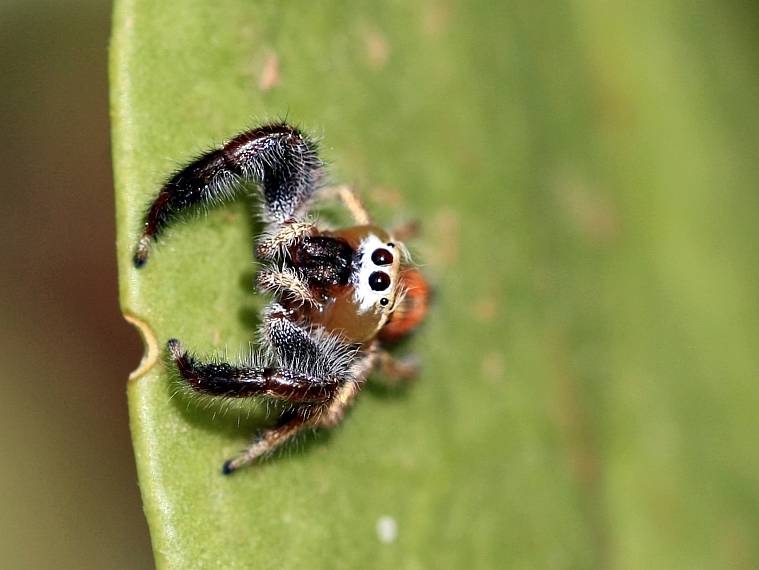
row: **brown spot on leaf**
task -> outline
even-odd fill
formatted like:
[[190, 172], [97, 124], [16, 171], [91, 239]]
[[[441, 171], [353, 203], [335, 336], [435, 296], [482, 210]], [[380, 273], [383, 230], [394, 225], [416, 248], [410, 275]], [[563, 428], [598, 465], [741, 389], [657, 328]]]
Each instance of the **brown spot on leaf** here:
[[505, 369], [503, 355], [498, 352], [491, 352], [484, 355], [481, 365], [481, 372], [485, 380], [492, 383], [497, 383], [503, 379]]
[[448, 27], [450, 19], [450, 6], [443, 2], [439, 1], [430, 2], [423, 8], [421, 24], [422, 24], [422, 32], [429, 37], [435, 37], [440, 35], [445, 32]]
[[554, 415], [564, 442], [572, 472], [582, 489], [593, 538], [596, 546], [597, 567], [608, 567], [608, 526], [602, 506], [602, 487], [603, 469], [602, 458], [599, 453], [587, 400], [584, 396], [582, 379], [578, 377], [573, 368], [572, 355], [569, 351], [566, 332], [560, 328], [548, 331], [546, 339], [547, 355], [554, 368]]
[[222, 214], [222, 218], [227, 222], [231, 224], [236, 223], [240, 216], [239, 213], [234, 212], [230, 211], [223, 211]]
[[267, 53], [262, 64], [258, 78], [258, 86], [261, 91], [267, 91], [280, 84], [280, 69], [278, 55], [272, 51]]
[[497, 305], [496, 300], [492, 297], [484, 297], [475, 301], [473, 308], [473, 312], [476, 319], [482, 322], [489, 322], [494, 320], [497, 315]]
[[617, 210], [611, 200], [607, 197], [597, 188], [589, 184], [576, 175], [564, 173], [555, 186], [556, 198], [559, 206], [566, 215], [571, 226], [591, 242], [601, 245], [614, 240], [620, 232], [620, 222]]
[[639, 112], [636, 106], [637, 102], [635, 97], [630, 94], [634, 92], [632, 81], [629, 74], [620, 73], [617, 56], [604, 49], [593, 49], [601, 46], [595, 46], [587, 51], [590, 61], [589, 69], [590, 73], [590, 80], [587, 84], [595, 90], [594, 106], [600, 127], [609, 132], [622, 133], [632, 131], [637, 125]]
[[375, 29], [367, 29], [363, 35], [364, 43], [367, 56], [370, 66], [376, 69], [383, 68], [389, 59], [390, 48], [386, 38], [382, 33]]
[[718, 544], [720, 548], [721, 558], [726, 561], [725, 567], [736, 569], [748, 569], [757, 567], [757, 560], [754, 555], [752, 547], [753, 542], [749, 524], [745, 520], [735, 517], [730, 517], [720, 522], [718, 529]]

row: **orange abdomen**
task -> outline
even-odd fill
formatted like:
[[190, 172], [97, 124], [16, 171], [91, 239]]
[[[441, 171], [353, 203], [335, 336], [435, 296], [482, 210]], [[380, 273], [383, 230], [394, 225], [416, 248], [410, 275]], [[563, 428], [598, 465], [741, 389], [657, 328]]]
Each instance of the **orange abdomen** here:
[[427, 311], [429, 292], [429, 286], [420, 272], [415, 269], [406, 269], [401, 272], [401, 285], [406, 291], [406, 295], [393, 313], [391, 319], [380, 331], [378, 336], [381, 341], [394, 342], [399, 340], [414, 330], [422, 321]]

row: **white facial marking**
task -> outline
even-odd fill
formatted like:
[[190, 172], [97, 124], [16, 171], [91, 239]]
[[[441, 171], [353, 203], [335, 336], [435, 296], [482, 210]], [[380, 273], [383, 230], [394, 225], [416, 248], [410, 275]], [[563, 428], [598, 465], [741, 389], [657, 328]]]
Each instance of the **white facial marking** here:
[[[397, 282], [399, 263], [398, 257], [395, 253], [393, 248], [388, 248], [387, 243], [374, 234], [370, 234], [361, 241], [359, 248], [360, 254], [359, 268], [356, 273], [355, 290], [355, 297], [361, 314], [373, 308], [383, 307], [379, 302], [383, 297], [388, 299], [388, 307], [392, 305]], [[369, 284], [369, 278], [373, 272], [381, 272], [387, 274], [390, 278], [390, 284], [384, 291], [374, 291]], [[373, 252], [379, 248], [387, 249], [393, 253], [393, 264], [380, 266], [374, 264], [371, 258]]]

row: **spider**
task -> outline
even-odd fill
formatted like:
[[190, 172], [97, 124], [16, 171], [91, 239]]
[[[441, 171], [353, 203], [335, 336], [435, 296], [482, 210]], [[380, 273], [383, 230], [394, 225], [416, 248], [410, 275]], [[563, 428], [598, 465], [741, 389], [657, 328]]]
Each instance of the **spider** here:
[[[388, 378], [400, 381], [415, 376], [417, 368], [414, 358], [394, 359], [381, 345], [404, 338], [421, 322], [426, 311], [428, 287], [420, 272], [411, 266], [405, 246], [389, 232], [371, 223], [370, 216], [350, 187], [323, 188], [324, 164], [318, 156], [316, 143], [298, 129], [284, 123], [265, 125], [243, 132], [216, 150], [205, 153], [169, 177], [144, 215], [144, 225], [133, 258], [136, 268], [144, 267], [152, 244], [183, 211], [196, 206], [212, 206], [229, 200], [251, 183], [259, 188], [265, 230], [256, 242], [255, 255], [263, 266], [255, 279], [259, 290], [274, 297], [263, 311], [259, 350], [245, 362], [204, 361], [185, 350], [178, 339], [169, 340], [166, 348], [181, 381], [200, 394], [225, 398], [266, 397], [289, 404], [275, 426], [259, 432], [245, 451], [223, 463], [222, 473], [228, 474], [266, 455], [305, 428], [330, 428], [340, 423], [373, 368], [380, 367]], [[307, 218], [314, 194], [337, 197], [347, 209], [356, 225], [341, 229], [320, 228]]]

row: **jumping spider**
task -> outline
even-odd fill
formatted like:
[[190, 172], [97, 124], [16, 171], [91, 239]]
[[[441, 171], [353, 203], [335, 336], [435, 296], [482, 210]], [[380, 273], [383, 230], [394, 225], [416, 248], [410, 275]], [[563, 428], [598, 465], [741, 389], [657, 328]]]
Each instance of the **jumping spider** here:
[[145, 214], [143, 231], [135, 249], [134, 264], [140, 269], [146, 262], [151, 245], [181, 212], [193, 206], [211, 206], [229, 200], [249, 183], [257, 184], [262, 200], [262, 217], [267, 227], [255, 246], [256, 258], [264, 265], [256, 279], [259, 290], [273, 294], [273, 300], [262, 312], [260, 352], [245, 363], [203, 362], [185, 351], [177, 339], [169, 340], [166, 348], [182, 380], [194, 390], [210, 396], [241, 398], [264, 396], [290, 404], [276, 426], [259, 432], [247, 450], [223, 464], [223, 473], [228, 474], [279, 446], [304, 428], [332, 427], [340, 422], [373, 368], [380, 365], [389, 377], [400, 379], [413, 376], [417, 367], [410, 360], [394, 360], [380, 345], [404, 337], [418, 325], [426, 312], [427, 284], [419, 272], [410, 266], [405, 248], [392, 234], [374, 225], [356, 195], [347, 186], [331, 189], [351, 214], [356, 225], [342, 229], [320, 228], [306, 218], [313, 195], [319, 190], [325, 169], [314, 142], [294, 127], [281, 123], [261, 126], [240, 134], [218, 149], [204, 154], [174, 174], [163, 186]]

